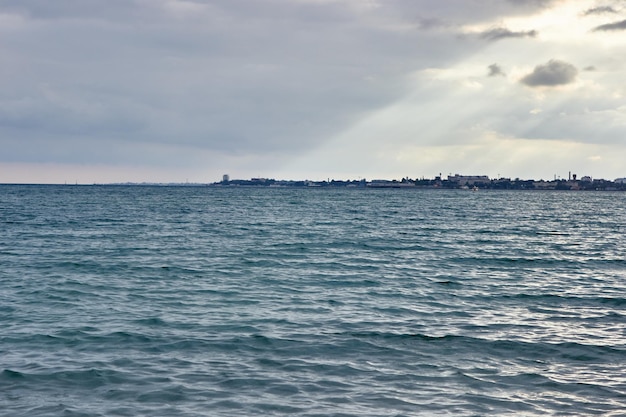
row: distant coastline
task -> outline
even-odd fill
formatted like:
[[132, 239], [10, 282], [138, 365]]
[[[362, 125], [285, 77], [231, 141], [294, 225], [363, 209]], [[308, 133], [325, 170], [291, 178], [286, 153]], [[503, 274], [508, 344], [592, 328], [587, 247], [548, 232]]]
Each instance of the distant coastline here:
[[295, 180], [278, 180], [267, 178], [254, 178], [246, 180], [232, 179], [225, 175], [222, 181], [206, 184], [212, 187], [231, 187], [241, 186], [264, 187], [334, 187], [359, 188], [452, 189], [483, 190], [557, 190], [584, 191], [626, 191], [626, 178], [619, 178], [613, 181], [602, 179], [593, 179], [589, 177], [576, 178], [576, 175], [567, 179], [542, 180], [526, 179], [528, 180], [505, 178], [491, 179], [487, 176], [467, 176], [455, 174], [445, 178], [438, 176], [432, 179], [416, 179], [404, 178], [400, 180], [388, 180], [378, 179], [369, 181], [365, 179], [353, 180], [337, 180], [331, 179], [323, 181]]
[[230, 179], [228, 175], [224, 175], [223, 180], [210, 183], [188, 182], [181, 183], [177, 182], [145, 182], [99, 183], [88, 184], [82, 183], [50, 184], [17, 184], [5, 183], [0, 185], [54, 185], [77, 186], [160, 186], [193, 187], [258, 187], [281, 188], [360, 188], [383, 189], [427, 189], [496, 190], [551, 190], [574, 191], [626, 191], [626, 178], [618, 178], [614, 180], [596, 179], [587, 176], [580, 178], [570, 176], [566, 179], [556, 178], [552, 180], [519, 179], [503, 178], [492, 179], [485, 175], [469, 176], [455, 174], [444, 177], [440, 176], [430, 179], [423, 178], [417, 179], [403, 178], [399, 180], [376, 179], [340, 180], [331, 179], [319, 181], [309, 180], [278, 180], [270, 178]]

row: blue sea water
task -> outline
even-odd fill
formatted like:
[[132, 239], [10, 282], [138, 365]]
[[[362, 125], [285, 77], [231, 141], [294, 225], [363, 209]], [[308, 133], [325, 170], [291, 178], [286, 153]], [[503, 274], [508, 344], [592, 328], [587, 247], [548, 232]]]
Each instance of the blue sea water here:
[[215, 416], [626, 416], [626, 194], [605, 192], [539, 192], [206, 187], [42, 186], [0, 186], [0, 416]]

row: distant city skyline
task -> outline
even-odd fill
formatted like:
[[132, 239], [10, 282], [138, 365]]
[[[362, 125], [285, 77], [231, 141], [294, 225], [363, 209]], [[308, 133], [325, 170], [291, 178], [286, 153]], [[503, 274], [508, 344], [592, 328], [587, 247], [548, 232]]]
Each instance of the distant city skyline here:
[[[133, 181], [81, 183], [77, 181], [73, 183], [26, 183], [32, 185], [120, 186], [153, 186], [287, 186], [292, 187], [315, 186], [358, 186], [374, 188], [404, 188], [410, 186], [425, 188], [467, 188], [473, 186], [486, 189], [529, 189], [592, 190], [615, 190], [626, 191], [626, 177], [612, 179], [594, 178], [590, 176], [579, 176], [570, 172], [567, 177], [555, 176], [551, 179], [492, 177], [485, 175], [438, 175], [434, 177], [370, 178], [329, 178], [324, 179], [255, 177], [249, 178], [231, 178], [229, 174], [223, 174], [221, 180], [196, 182], [187, 180], [183, 182]], [[1, 185], [26, 184], [24, 183], [0, 183]]]
[[169, 0], [105, 2], [6, 0], [0, 6], [2, 76], [0, 80], [0, 183], [215, 182], [228, 172], [232, 178], [279, 178], [336, 179], [428, 177], [458, 173], [494, 177], [549, 179], [571, 173], [610, 180], [626, 177], [626, 41], [626, 2], [619, 0], [494, 0], [475, 2], [452, 0], [371, 0], [276, 0], [268, 3], [249, 0]]

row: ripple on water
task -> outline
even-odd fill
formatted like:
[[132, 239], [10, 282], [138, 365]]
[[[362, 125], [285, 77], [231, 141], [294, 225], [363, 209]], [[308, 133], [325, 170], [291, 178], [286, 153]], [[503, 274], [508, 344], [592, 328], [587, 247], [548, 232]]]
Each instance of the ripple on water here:
[[604, 193], [462, 192], [451, 191], [266, 189], [257, 188], [0, 186], [0, 331], [0, 410], [8, 416], [137, 416], [257, 415], [345, 416], [384, 415], [618, 415], [626, 409], [625, 258], [625, 195]]

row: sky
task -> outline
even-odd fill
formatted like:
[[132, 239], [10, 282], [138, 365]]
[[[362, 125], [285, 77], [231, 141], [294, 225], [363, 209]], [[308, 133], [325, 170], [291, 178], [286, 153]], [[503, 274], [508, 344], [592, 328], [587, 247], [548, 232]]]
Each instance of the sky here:
[[0, 183], [215, 182], [228, 173], [233, 180], [260, 177], [280, 179], [370, 179], [431, 178], [453, 174], [532, 179], [566, 178], [571, 173], [612, 180], [626, 176], [626, 0], [88, 0], [0, 0]]

